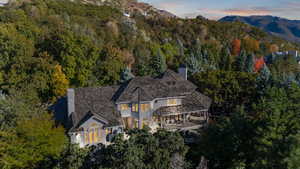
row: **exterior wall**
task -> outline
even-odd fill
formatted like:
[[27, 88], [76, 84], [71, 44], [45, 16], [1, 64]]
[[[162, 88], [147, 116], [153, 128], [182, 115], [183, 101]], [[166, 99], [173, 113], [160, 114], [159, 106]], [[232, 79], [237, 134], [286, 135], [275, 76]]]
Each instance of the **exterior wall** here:
[[[132, 109], [132, 104], [134, 103], [127, 103], [130, 105], [128, 110], [121, 110], [121, 104], [118, 104], [117, 107], [118, 111], [120, 111], [122, 117], [132, 117], [137, 118], [139, 117], [138, 112], [133, 112]], [[153, 106], [152, 102], [141, 102], [141, 104], [149, 104], [150, 106], [150, 110], [146, 112], [142, 112], [143, 118], [148, 118], [152, 115], [150, 114], [149, 114], [153, 108]]]
[[[92, 117], [84, 123], [79, 127], [77, 127], [81, 130], [76, 132], [70, 133], [71, 141], [71, 143], [78, 144], [79, 144], [80, 147], [85, 147], [83, 146], [97, 144], [101, 143], [106, 145], [107, 144], [111, 141], [112, 137], [117, 134], [123, 132], [123, 130], [122, 126], [117, 126], [108, 128], [104, 128], [104, 123], [99, 122], [98, 118], [96, 121], [95, 117]], [[92, 143], [86, 142], [86, 137], [88, 137], [88, 141], [90, 139], [89, 136], [90, 138], [89, 132], [97, 132], [97, 142]], [[94, 138], [94, 134], [92, 137]]]
[[[150, 102], [141, 102], [141, 104], [150, 104], [150, 110], [146, 112], [142, 112], [142, 118], [146, 120], [151, 120], [153, 115], [153, 112], [159, 108], [161, 107], [170, 106], [177, 106], [175, 105], [168, 105], [168, 100], [171, 99], [175, 99], [177, 103], [177, 105], [181, 105], [182, 103], [182, 99], [180, 98], [164, 98], [162, 99], [156, 99]], [[138, 112], [132, 112], [132, 103], [126, 103], [130, 105], [130, 108], [127, 110], [121, 110], [121, 104], [119, 104], [118, 103], [117, 108], [120, 112], [122, 117], [124, 118], [129, 117], [133, 117], [134, 119], [138, 119], [139, 117], [139, 116]]]

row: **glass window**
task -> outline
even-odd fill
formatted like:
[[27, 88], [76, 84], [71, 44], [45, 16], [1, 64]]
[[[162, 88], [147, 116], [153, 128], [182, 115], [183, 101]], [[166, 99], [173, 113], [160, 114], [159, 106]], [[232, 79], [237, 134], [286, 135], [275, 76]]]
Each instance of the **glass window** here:
[[98, 141], [98, 130], [96, 128], [94, 131], [94, 142], [97, 143]]
[[175, 105], [177, 105], [177, 100], [175, 99], [169, 99], [168, 102], [169, 107], [170, 106]]
[[129, 110], [129, 104], [121, 104], [121, 109], [122, 111]]
[[88, 131], [86, 131], [85, 134], [85, 143], [88, 144], [89, 144], [89, 138]]
[[150, 108], [150, 104], [141, 104], [141, 111], [143, 112], [147, 112]]
[[93, 136], [94, 138], [94, 130], [93, 128], [90, 132], [89, 130], [89, 143], [92, 144], [94, 143]]
[[134, 112], [138, 112], [138, 104], [132, 104], [132, 111]]
[[[150, 108], [150, 104], [142, 104], [140, 105], [141, 107], [141, 112], [145, 112], [149, 110]], [[134, 112], [138, 112], [138, 104], [132, 104], [132, 111]]]

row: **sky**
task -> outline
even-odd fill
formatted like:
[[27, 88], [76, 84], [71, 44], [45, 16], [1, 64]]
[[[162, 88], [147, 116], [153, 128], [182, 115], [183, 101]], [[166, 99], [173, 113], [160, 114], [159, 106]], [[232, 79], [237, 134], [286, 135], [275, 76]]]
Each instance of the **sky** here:
[[[270, 15], [277, 16], [290, 19], [300, 20], [300, 0], [138, 0], [144, 2], [151, 4], [157, 8], [166, 10], [183, 18], [188, 17], [193, 17], [201, 15], [210, 19], [214, 19], [216, 20], [224, 16], [233, 15], [249, 16], [250, 15]], [[7, 0], [0, 0], [0, 4], [7, 2]]]
[[218, 19], [224, 16], [233, 15], [249, 16], [250, 15], [270, 15], [277, 16], [290, 19], [300, 20], [300, 0], [138, 0], [144, 2], [151, 4], [157, 8], [166, 10], [181, 17], [193, 17], [201, 15], [210, 19]]

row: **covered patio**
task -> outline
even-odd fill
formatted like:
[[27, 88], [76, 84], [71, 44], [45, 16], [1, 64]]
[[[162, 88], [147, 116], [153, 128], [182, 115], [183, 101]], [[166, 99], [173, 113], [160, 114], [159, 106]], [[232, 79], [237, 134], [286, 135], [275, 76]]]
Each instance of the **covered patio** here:
[[171, 107], [163, 107], [155, 111], [153, 115], [154, 117], [154, 121], [162, 128], [164, 128], [168, 130], [179, 130], [177, 129], [184, 130], [188, 130], [195, 129], [199, 128], [208, 122], [209, 118], [209, 115], [208, 110], [185, 111], [185, 108], [182, 106], [175, 106]]

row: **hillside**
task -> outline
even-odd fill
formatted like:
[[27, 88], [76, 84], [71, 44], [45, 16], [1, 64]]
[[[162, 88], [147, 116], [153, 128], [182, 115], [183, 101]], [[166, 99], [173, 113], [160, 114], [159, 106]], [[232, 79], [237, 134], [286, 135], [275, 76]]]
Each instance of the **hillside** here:
[[[218, 169], [294, 169], [300, 167], [300, 110], [300, 57], [294, 50], [300, 50], [299, 45], [272, 35], [260, 29], [241, 22], [221, 22], [208, 20], [200, 16], [193, 19], [182, 19], [144, 3], [139, 3], [134, 0], [11, 0], [9, 4], [0, 8], [0, 169], [158, 169], [197, 169], [201, 168]], [[182, 65], [187, 66], [189, 83], [168, 69], [175, 71]], [[128, 127], [129, 123], [133, 125], [139, 123], [144, 125], [142, 129]], [[83, 148], [79, 148], [80, 140], [89, 144]], [[154, 133], [149, 128], [153, 126], [159, 127]], [[136, 97], [139, 93], [143, 96], [136, 102]], [[166, 129], [165, 124], [170, 125], [171, 132]], [[173, 131], [178, 124], [179, 130]], [[63, 118], [69, 122], [62, 123]]]
[[277, 36], [285, 39], [288, 40], [296, 42], [300, 42], [300, 21], [296, 20], [290, 20], [278, 17], [270, 16], [252, 16], [248, 17], [238, 16], [227, 16], [219, 20], [223, 22], [225, 21], [228, 22], [242, 22], [262, 29], [265, 31]]
[[[66, 0], [29, 0], [25, 1], [12, 1], [6, 6], [0, 9], [0, 40], [3, 44], [0, 49], [6, 52], [1, 56], [0, 69], [0, 89], [8, 94], [17, 91], [23, 91], [45, 102], [64, 95], [66, 87], [78, 87], [120, 84], [120, 74], [127, 67], [131, 68], [133, 74], [141, 76], [146, 75], [157, 75], [167, 67], [176, 70], [179, 65], [184, 64], [188, 66], [191, 72], [222, 68], [227, 60], [223, 57], [228, 55], [228, 51], [232, 50], [232, 42], [237, 39], [241, 40], [241, 48], [250, 54], [252, 53], [259, 57], [270, 54], [270, 46], [275, 45], [281, 50], [288, 50], [299, 49], [294, 44], [269, 35], [258, 29], [242, 23], [226, 23], [207, 20], [203, 18], [185, 19], [174, 17], [167, 12], [156, 9], [150, 5], [130, 0], [109, 1], [87, 0], [78, 0], [73, 2]], [[230, 59], [231, 64], [235, 59]]]

